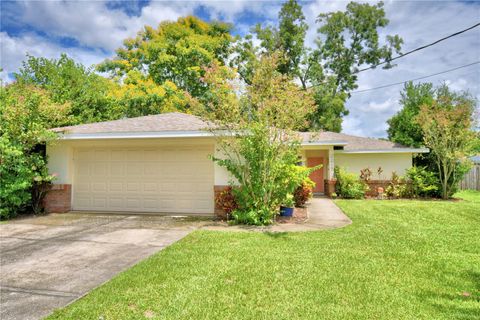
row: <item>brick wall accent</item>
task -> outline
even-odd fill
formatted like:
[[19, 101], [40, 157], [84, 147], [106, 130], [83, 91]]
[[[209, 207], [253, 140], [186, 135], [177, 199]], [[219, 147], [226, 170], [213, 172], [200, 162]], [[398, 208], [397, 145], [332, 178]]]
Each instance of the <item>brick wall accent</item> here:
[[49, 191], [45, 197], [43, 201], [44, 206], [46, 213], [63, 213], [67, 212], [71, 210], [71, 205], [72, 189], [70, 184], [55, 184], [51, 186]]
[[[391, 180], [369, 180], [367, 183], [370, 189], [366, 192], [366, 196], [373, 197], [379, 196], [378, 195], [378, 188], [381, 187], [385, 190], [390, 184]], [[335, 192], [335, 190], [336, 180], [326, 180], [328, 179], [324, 180], [325, 186], [325, 195], [330, 197], [333, 192]]]
[[215, 185], [214, 188], [214, 210], [215, 216], [223, 220], [226, 220], [227, 218], [225, 211], [217, 205], [216, 200], [218, 195], [228, 187], [227, 185]]
[[378, 188], [381, 187], [385, 191], [388, 186], [390, 185], [391, 181], [392, 180], [369, 180], [367, 183], [368, 187], [369, 185], [370, 190], [366, 192], [366, 196], [374, 197], [378, 196]]
[[324, 192], [326, 196], [330, 197], [332, 193], [336, 192], [335, 191], [336, 181], [335, 179], [330, 180], [326, 179], [324, 181]]

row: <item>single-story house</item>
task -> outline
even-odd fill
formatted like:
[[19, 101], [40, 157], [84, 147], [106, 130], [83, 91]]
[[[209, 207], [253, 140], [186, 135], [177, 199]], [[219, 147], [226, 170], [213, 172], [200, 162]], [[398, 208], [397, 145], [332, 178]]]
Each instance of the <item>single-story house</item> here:
[[[214, 195], [227, 186], [231, 178], [225, 169], [216, 165], [208, 156], [216, 153], [215, 139], [206, 128], [207, 123], [195, 116], [181, 113], [162, 114], [52, 129], [59, 134], [59, 139], [47, 144], [48, 167], [51, 174], [56, 174], [58, 178], [44, 201], [48, 212], [83, 211], [176, 213], [215, 214]], [[359, 173], [362, 168], [370, 167], [375, 173], [379, 166], [384, 172], [377, 178], [374, 173], [373, 179], [387, 181], [394, 171], [402, 175], [412, 164], [412, 155], [428, 150], [408, 148], [386, 141], [330, 132], [315, 133], [301, 133], [303, 139], [301, 157], [308, 167], [323, 163], [323, 168], [312, 174], [312, 178], [316, 183], [316, 192], [329, 194], [333, 189], [334, 181], [333, 169], [335, 165], [346, 167], [351, 172]]]

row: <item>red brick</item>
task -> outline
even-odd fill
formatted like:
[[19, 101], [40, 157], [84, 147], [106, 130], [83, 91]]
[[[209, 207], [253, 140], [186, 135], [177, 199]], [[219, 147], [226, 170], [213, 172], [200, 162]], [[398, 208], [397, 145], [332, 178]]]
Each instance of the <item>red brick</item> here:
[[53, 184], [50, 190], [45, 197], [43, 201], [44, 206], [46, 213], [64, 213], [70, 211], [71, 207], [72, 189], [70, 184]]

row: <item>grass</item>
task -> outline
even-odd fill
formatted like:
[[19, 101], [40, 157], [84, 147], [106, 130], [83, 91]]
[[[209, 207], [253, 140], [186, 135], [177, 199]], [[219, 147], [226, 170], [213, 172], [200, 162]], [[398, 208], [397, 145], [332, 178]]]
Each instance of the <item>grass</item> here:
[[137, 319], [148, 318], [171, 319], [480, 319], [480, 192], [462, 192], [456, 196], [467, 199], [463, 201], [408, 201], [338, 200], [337, 203], [353, 221], [352, 225], [336, 230], [303, 233], [239, 233], [198, 231], [124, 272], [78, 301], [54, 313], [49, 319]]

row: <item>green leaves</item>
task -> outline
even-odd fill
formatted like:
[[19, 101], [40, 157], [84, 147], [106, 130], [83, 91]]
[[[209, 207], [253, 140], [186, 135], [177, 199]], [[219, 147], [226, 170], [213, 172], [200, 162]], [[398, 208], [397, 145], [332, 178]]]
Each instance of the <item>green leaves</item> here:
[[304, 170], [296, 169], [300, 142], [294, 130], [305, 126], [307, 115], [313, 111], [314, 107], [313, 99], [286, 76], [277, 71], [278, 58], [274, 56], [263, 56], [250, 83], [239, 102], [232, 88], [220, 77], [214, 76], [223, 71], [217, 67], [210, 68], [206, 73], [205, 80], [215, 94], [212, 100], [217, 102], [209, 106], [215, 122], [224, 132], [212, 131], [217, 137], [217, 145], [224, 157], [214, 158], [218, 165], [225, 167], [241, 186], [234, 189], [239, 208], [231, 214], [238, 223], [255, 224], [262, 225], [272, 223], [279, 205], [299, 186], [307, 174]]
[[106, 96], [110, 86], [109, 80], [98, 75], [91, 70], [86, 68], [82, 65], [77, 63], [63, 53], [59, 59], [48, 59], [40, 57], [28, 56], [22, 67], [15, 77], [19, 83], [38, 87], [47, 91], [52, 102], [59, 105], [66, 104], [70, 105], [69, 116], [64, 125], [71, 124], [87, 123], [111, 119], [109, 112], [110, 103]]
[[208, 66], [213, 63], [223, 64], [229, 52], [229, 46], [232, 39], [229, 33], [231, 27], [227, 24], [215, 22], [210, 24], [195, 17], [189, 16], [177, 19], [177, 22], [162, 22], [157, 29], [146, 26], [135, 39], [129, 39], [124, 42], [124, 47], [117, 50], [117, 56], [112, 60], [107, 60], [98, 66], [98, 71], [107, 72], [119, 79], [123, 79], [132, 71], [138, 72], [145, 76], [145, 81], [153, 81], [154, 85], [162, 86], [168, 81], [174, 84], [177, 88], [202, 101], [206, 101], [205, 96], [208, 92], [208, 88], [203, 84], [201, 79], [204, 75], [204, 67]]
[[384, 40], [380, 39], [380, 29], [389, 25], [381, 2], [374, 5], [350, 2], [345, 11], [332, 12], [319, 15], [317, 21], [319, 25], [317, 31], [316, 48], [308, 48], [305, 44], [305, 38], [308, 28], [300, 4], [294, 0], [287, 0], [279, 13], [279, 26], [265, 26], [257, 25], [252, 31], [260, 41], [260, 45], [255, 47], [251, 34], [236, 41], [233, 50], [236, 54], [230, 64], [236, 67], [241, 77], [247, 84], [251, 84], [259, 56], [265, 54], [278, 56], [277, 71], [288, 77], [299, 81], [304, 90], [308, 90], [310, 95], [314, 97], [317, 109], [311, 116], [304, 129], [341, 131], [342, 118], [349, 113], [345, 105], [351, 91], [357, 88], [357, 72], [361, 66], [372, 66], [385, 61], [384, 68], [394, 67], [388, 62], [395, 52], [399, 54], [403, 40], [397, 35], [387, 35]]
[[405, 84], [404, 88], [401, 94], [400, 104], [402, 105], [402, 109], [400, 111], [387, 121], [389, 127], [387, 131], [390, 140], [404, 145], [417, 148], [423, 146], [423, 134], [420, 126], [415, 119], [419, 112], [421, 106], [426, 104], [431, 105], [434, 99], [435, 91], [431, 83], [424, 83], [414, 84], [411, 82]]
[[[5, 87], [0, 88], [0, 212], [0, 219], [7, 219], [14, 216], [29, 204], [31, 199], [31, 191], [33, 186], [48, 183], [53, 179], [47, 172], [45, 160], [41, 153], [35, 152], [35, 148], [42, 144], [55, 138], [55, 134], [46, 129], [61, 124], [67, 119], [68, 105], [59, 105], [52, 102], [49, 94], [44, 90], [20, 83], [15, 83]], [[42, 198], [36, 198], [35, 208], [37, 208]]]
[[[472, 132], [473, 118], [476, 102], [468, 93], [458, 93], [451, 91], [446, 84], [437, 88], [436, 96], [432, 103], [420, 106], [420, 110], [416, 119], [421, 128], [424, 142], [430, 150], [433, 160], [437, 167], [437, 170], [442, 188], [442, 196], [445, 200], [452, 195], [459, 180], [463, 175], [465, 158], [468, 154], [471, 141], [474, 139], [474, 133]], [[458, 170], [462, 172], [462, 175], [457, 174]]]

